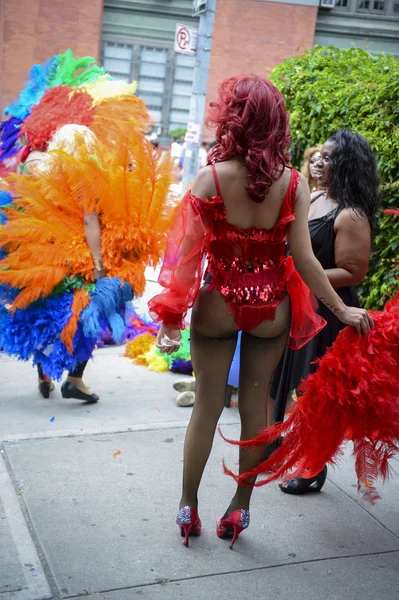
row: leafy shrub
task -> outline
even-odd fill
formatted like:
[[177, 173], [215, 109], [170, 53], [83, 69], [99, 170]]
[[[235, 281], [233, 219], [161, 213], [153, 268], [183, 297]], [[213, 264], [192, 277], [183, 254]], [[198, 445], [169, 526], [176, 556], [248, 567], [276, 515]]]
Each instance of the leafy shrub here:
[[[337, 48], [316, 46], [299, 57], [291, 58], [275, 68], [271, 75], [271, 79], [284, 95], [290, 115], [292, 139], [292, 164], [299, 169], [305, 148], [324, 142], [334, 132], [343, 127], [359, 133], [366, 137], [377, 156], [379, 173], [381, 179], [382, 209], [399, 207], [399, 60], [390, 55], [370, 54], [360, 49], [341, 50]], [[363, 305], [368, 308], [381, 308], [398, 287], [396, 261], [399, 254], [399, 219], [380, 212], [379, 225], [374, 241], [368, 275], [359, 289]]]
[[178, 139], [186, 134], [186, 129], [182, 128], [177, 128], [169, 132], [169, 136], [172, 138], [174, 138]]

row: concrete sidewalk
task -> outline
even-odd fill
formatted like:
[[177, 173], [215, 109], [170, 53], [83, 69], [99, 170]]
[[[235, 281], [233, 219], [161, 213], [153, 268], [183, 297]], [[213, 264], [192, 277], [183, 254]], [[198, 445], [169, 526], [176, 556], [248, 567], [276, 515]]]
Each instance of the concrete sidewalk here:
[[[350, 453], [335, 472], [331, 471], [322, 493], [303, 497], [292, 497], [282, 494], [275, 484], [255, 491], [249, 530], [241, 535], [232, 553], [226, 541], [215, 538], [215, 519], [223, 513], [233, 492], [233, 482], [221, 473], [222, 456], [233, 467], [238, 453], [218, 436], [204, 478], [199, 502], [204, 534], [185, 549], [174, 522], [179, 494], [184, 433], [191, 409], [176, 407], [172, 374], [155, 374], [124, 359], [122, 347], [100, 350], [87, 369], [87, 382], [102, 398], [96, 406], [62, 399], [58, 388], [50, 400], [43, 400], [36, 389], [35, 371], [0, 354], [1, 397], [0, 402], [0, 600], [34, 600], [92, 596], [99, 600], [130, 600], [137, 597], [150, 600], [201, 599], [229, 600], [243, 596], [302, 600], [397, 600], [399, 596], [399, 480], [379, 487], [383, 498], [374, 508], [362, 503], [356, 495], [356, 481]], [[225, 433], [233, 438], [239, 435], [237, 408], [225, 409], [221, 421]]]

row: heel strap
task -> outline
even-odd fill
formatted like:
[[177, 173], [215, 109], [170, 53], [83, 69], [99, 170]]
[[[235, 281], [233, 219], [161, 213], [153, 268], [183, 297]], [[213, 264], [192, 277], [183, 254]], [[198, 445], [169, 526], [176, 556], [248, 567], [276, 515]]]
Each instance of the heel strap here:
[[180, 509], [177, 515], [176, 519], [176, 523], [181, 526], [185, 524], [187, 525], [191, 524], [191, 507], [187, 506]]

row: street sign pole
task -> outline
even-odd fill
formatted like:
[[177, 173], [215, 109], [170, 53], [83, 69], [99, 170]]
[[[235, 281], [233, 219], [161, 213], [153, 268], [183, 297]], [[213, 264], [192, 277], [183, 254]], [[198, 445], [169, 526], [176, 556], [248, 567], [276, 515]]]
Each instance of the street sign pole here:
[[199, 150], [202, 137], [203, 125], [204, 118], [210, 59], [216, 4], [217, 0], [207, 0], [206, 5], [206, 9], [200, 15], [200, 21], [197, 45], [193, 87], [190, 106], [189, 119], [186, 142], [187, 144], [184, 159], [183, 191], [187, 189], [188, 185], [194, 178], [198, 169]]

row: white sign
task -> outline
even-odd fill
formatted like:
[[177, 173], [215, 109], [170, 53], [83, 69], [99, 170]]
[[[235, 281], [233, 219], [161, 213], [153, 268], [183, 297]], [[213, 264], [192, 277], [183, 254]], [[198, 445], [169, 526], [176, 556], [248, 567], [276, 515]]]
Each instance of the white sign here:
[[174, 50], [177, 52], [185, 54], [194, 55], [196, 54], [197, 41], [198, 37], [198, 30], [181, 24], [177, 24], [176, 27]]
[[185, 137], [185, 141], [189, 143], [198, 144], [200, 139], [200, 135], [201, 131], [200, 124], [190, 123], [188, 123]]

